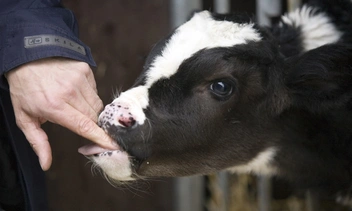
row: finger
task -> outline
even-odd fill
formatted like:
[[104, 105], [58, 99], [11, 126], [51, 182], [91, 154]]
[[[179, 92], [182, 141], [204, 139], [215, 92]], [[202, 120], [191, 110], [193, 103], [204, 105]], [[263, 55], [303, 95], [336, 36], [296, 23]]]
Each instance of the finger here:
[[87, 74], [86, 75], [88, 82], [93, 90], [94, 90], [95, 93], [97, 93], [96, 81], [95, 80], [93, 72], [89, 66], [88, 65], [89, 70]]
[[[48, 119], [51, 121], [65, 127], [79, 135], [105, 148], [112, 149], [116, 149], [116, 146], [113, 141], [96, 123], [74, 108], [70, 105], [66, 104], [65, 108], [60, 113], [56, 113], [53, 119]], [[63, 117], [62, 113], [66, 114]]]
[[29, 121], [24, 120], [25, 123], [20, 123], [19, 126], [20, 128], [23, 132], [34, 151], [38, 157], [41, 168], [45, 171], [49, 169], [51, 165], [52, 161], [52, 153], [50, 145], [48, 141], [48, 136], [40, 126], [40, 123], [30, 120], [31, 118], [27, 116], [27, 117]]
[[95, 112], [97, 114], [101, 112], [103, 108], [103, 103], [102, 101], [96, 93], [96, 92], [92, 87], [88, 86], [85, 86], [81, 88], [81, 93], [85, 100], [91, 107]]
[[[86, 87], [81, 89], [84, 89], [76, 92], [77, 93], [73, 96], [68, 98], [68, 102], [67, 103], [77, 110], [91, 119], [92, 121], [97, 122], [98, 118], [98, 111], [96, 111], [97, 107], [96, 105], [91, 105], [93, 104], [97, 104], [100, 100], [98, 96], [96, 96], [96, 93], [91, 91], [93, 90], [88, 86], [84, 86]], [[90, 89], [93, 96], [83, 96], [88, 94], [81, 92], [85, 90], [86, 89]]]

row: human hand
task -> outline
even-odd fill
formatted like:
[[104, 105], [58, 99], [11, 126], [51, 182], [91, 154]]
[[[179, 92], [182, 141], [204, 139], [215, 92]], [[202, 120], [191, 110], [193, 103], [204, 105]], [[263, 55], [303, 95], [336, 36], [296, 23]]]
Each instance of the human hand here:
[[97, 94], [96, 85], [92, 71], [88, 64], [86, 63], [64, 58], [49, 58], [31, 62], [12, 70], [6, 75], [10, 89], [10, 93], [15, 115], [17, 125], [23, 132], [38, 157], [42, 169], [46, 171], [50, 168], [52, 161], [51, 147], [48, 141], [48, 136], [40, 126], [47, 121], [61, 125], [105, 148], [114, 149], [113, 143], [111, 139], [101, 128], [96, 125], [98, 114], [104, 106]]

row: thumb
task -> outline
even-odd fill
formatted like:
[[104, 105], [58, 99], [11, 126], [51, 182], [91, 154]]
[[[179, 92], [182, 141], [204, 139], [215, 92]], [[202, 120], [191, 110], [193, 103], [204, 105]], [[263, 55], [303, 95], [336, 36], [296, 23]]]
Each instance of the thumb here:
[[44, 171], [48, 170], [50, 168], [52, 161], [52, 153], [50, 145], [48, 141], [48, 137], [47, 135], [41, 127], [39, 122], [29, 122], [19, 126], [36, 154], [38, 156], [41, 167]]

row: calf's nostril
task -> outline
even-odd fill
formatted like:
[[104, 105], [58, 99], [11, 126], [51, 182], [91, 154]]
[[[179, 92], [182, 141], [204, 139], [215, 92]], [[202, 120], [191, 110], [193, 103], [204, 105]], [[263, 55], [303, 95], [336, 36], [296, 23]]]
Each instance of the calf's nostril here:
[[123, 126], [127, 128], [133, 127], [136, 123], [136, 120], [132, 117], [127, 117], [129, 118], [123, 117], [119, 117], [118, 122]]

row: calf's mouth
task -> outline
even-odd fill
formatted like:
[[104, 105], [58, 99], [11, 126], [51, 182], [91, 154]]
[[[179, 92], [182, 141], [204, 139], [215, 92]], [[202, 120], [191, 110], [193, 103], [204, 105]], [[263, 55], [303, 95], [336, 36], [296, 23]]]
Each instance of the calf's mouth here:
[[116, 149], [107, 149], [103, 148], [100, 146], [96, 144], [91, 144], [83, 146], [78, 149], [78, 152], [85, 156], [92, 156], [96, 157], [103, 156], [110, 156], [114, 153], [119, 153], [123, 151], [122, 148], [117, 145], [116, 144]]

